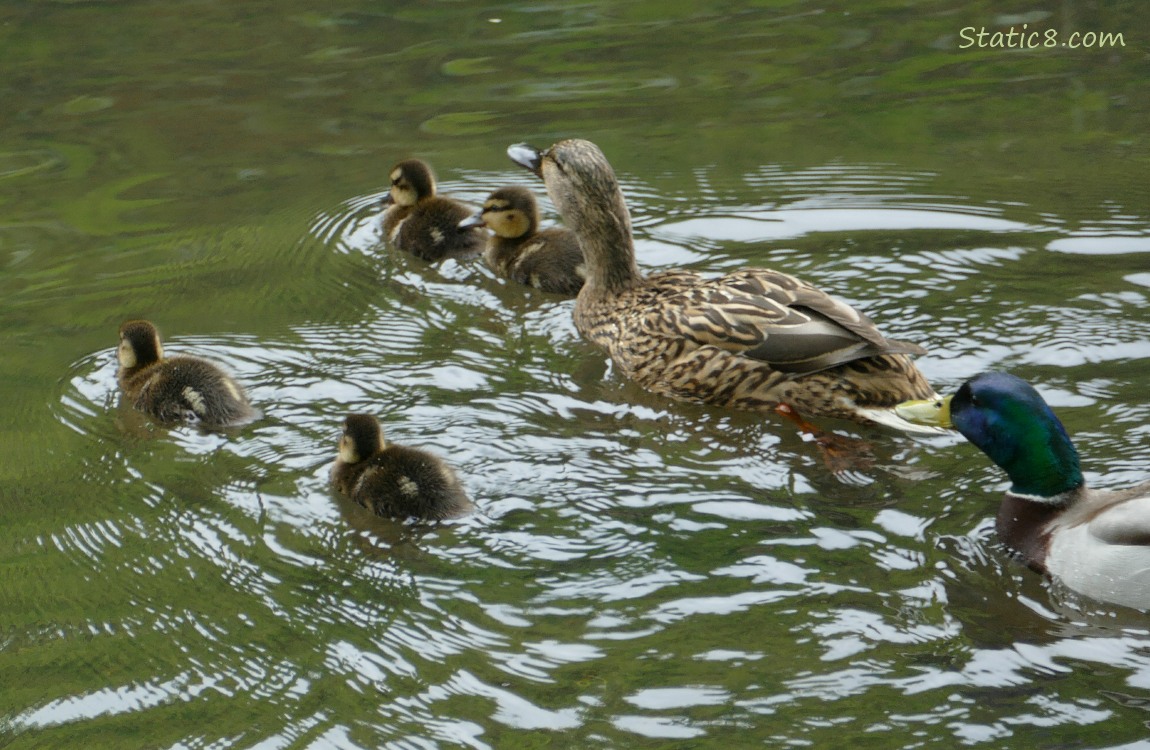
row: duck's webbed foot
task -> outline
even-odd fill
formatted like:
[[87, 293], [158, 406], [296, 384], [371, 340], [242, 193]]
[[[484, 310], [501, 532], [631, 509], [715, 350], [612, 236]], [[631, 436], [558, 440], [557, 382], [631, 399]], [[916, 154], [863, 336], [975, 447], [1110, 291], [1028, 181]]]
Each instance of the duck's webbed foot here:
[[874, 467], [875, 457], [871, 444], [867, 441], [823, 430], [807, 421], [790, 405], [783, 403], [774, 408], [777, 413], [795, 424], [807, 439], [814, 442], [819, 448], [825, 465], [839, 480], [852, 484], [869, 483], [863, 473]]

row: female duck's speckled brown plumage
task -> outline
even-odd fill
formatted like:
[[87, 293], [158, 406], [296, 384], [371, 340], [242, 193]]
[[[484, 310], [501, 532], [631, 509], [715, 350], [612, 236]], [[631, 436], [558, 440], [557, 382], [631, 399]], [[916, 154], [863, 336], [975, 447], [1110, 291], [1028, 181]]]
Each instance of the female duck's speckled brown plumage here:
[[644, 276], [636, 266], [629, 214], [613, 170], [598, 147], [585, 140], [564, 140], [541, 152], [524, 144], [509, 148], [510, 157], [542, 178], [561, 217], [578, 235], [587, 267], [587, 280], [575, 303], [574, 318], [578, 331], [605, 349], [622, 372], [649, 390], [675, 398], [763, 412], [784, 403], [811, 414], [882, 423], [911, 431], [917, 428], [894, 415], [891, 408], [903, 400], [938, 397], [907, 355], [925, 351], [917, 345], [886, 339], [864, 313], [787, 274], [763, 269], [748, 269], [709, 279], [681, 270]]
[[436, 194], [436, 183], [429, 166], [421, 160], [411, 159], [397, 163], [390, 172], [390, 191], [381, 203], [386, 207], [382, 225], [384, 237], [395, 247], [427, 261], [438, 261], [450, 257], [463, 257], [476, 255], [482, 251], [486, 240], [485, 234], [481, 228], [461, 228], [460, 223], [472, 215], [473, 210], [464, 204]]
[[385, 442], [379, 421], [372, 415], [353, 414], [346, 418], [338, 456], [331, 474], [332, 482], [338, 491], [374, 513], [383, 517], [402, 518], [414, 517], [425, 520], [441, 520], [462, 516], [474, 510], [474, 505], [467, 496], [456, 474], [443, 460], [427, 451]]
[[118, 380], [125, 397], [138, 409], [163, 422], [197, 421], [206, 428], [215, 429], [242, 424], [259, 416], [259, 412], [251, 406], [243, 389], [238, 382], [211, 362], [192, 356], [165, 357], [158, 331], [152, 323], [141, 319], [122, 323], [119, 333], [120, 341], [117, 352], [119, 364]]
[[491, 192], [480, 212], [461, 223], [462, 227], [485, 226], [494, 232], [487, 242], [484, 258], [489, 267], [500, 276], [547, 292], [576, 296], [585, 281], [584, 259], [575, 233], [566, 228], [538, 229], [540, 219], [536, 199], [530, 191], [520, 186], [509, 186]]

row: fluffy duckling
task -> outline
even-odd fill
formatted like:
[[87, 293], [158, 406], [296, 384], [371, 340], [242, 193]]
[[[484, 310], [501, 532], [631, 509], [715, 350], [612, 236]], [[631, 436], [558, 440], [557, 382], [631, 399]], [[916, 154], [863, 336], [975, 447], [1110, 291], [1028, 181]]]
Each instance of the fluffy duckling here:
[[461, 227], [485, 226], [493, 231], [484, 252], [484, 258], [489, 267], [500, 276], [544, 291], [574, 297], [582, 287], [585, 277], [583, 255], [574, 232], [563, 227], [539, 230], [540, 216], [534, 195], [524, 187], [512, 186], [501, 188], [491, 193], [478, 213], [462, 222]]
[[438, 261], [448, 257], [462, 257], [479, 254], [485, 245], [485, 234], [480, 227], [461, 227], [460, 223], [472, 215], [472, 210], [462, 203], [437, 195], [435, 179], [428, 165], [419, 159], [410, 159], [397, 163], [390, 172], [390, 192], [381, 202], [385, 209], [382, 226], [384, 235], [395, 247], [428, 261]]
[[185, 420], [199, 421], [204, 428], [217, 429], [244, 423], [259, 417], [259, 412], [251, 406], [242, 386], [233, 378], [211, 362], [192, 356], [165, 357], [158, 331], [152, 323], [142, 320], [131, 320], [120, 325], [117, 355], [119, 363], [118, 380], [125, 397], [138, 409], [161, 421], [174, 422]]
[[337, 459], [331, 473], [332, 481], [337, 490], [357, 503], [380, 516], [401, 518], [414, 517], [426, 520], [439, 520], [459, 517], [474, 510], [474, 505], [465, 493], [455, 472], [440, 458], [423, 450], [387, 443], [378, 420], [373, 415], [353, 414], [346, 417]]
[[1101, 601], [1150, 610], [1150, 481], [1125, 490], [1103, 491], [1088, 488], [1081, 473], [1078, 452], [1061, 422], [1036, 390], [1018, 377], [991, 371], [973, 377], [947, 398], [906, 403], [897, 409], [904, 418], [924, 424], [955, 428], [1008, 474], [1011, 484], [998, 509], [996, 525], [999, 538], [1032, 569], [1051, 576], [1073, 590]]
[[564, 223], [575, 230], [585, 257], [587, 280], [575, 303], [574, 322], [582, 335], [605, 349], [620, 371], [647, 389], [669, 397], [764, 412], [785, 404], [806, 413], [881, 423], [908, 431], [929, 431], [898, 418], [892, 410], [901, 401], [938, 397], [907, 355], [923, 353], [922, 347], [885, 338], [867, 316], [801, 280], [773, 270], [747, 269], [710, 279], [683, 269], [645, 276], [636, 265], [629, 213], [614, 172], [599, 148], [586, 140], [560, 140], [544, 152], [524, 144], [509, 147], [509, 157], [541, 178]]

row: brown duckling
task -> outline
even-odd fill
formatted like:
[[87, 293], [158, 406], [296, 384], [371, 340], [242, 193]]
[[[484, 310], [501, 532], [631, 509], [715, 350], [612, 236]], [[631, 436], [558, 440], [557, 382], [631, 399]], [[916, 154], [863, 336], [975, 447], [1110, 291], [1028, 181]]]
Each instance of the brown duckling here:
[[493, 231], [484, 252], [484, 258], [489, 267], [499, 276], [549, 292], [575, 297], [585, 281], [584, 259], [576, 234], [569, 229], [559, 227], [539, 230], [540, 217], [536, 199], [530, 191], [520, 186], [509, 186], [492, 192], [479, 212], [460, 223], [461, 227], [485, 226]]
[[351, 414], [346, 418], [336, 461], [331, 473], [332, 482], [338, 491], [365, 508], [380, 516], [401, 518], [414, 517], [426, 520], [440, 520], [460, 517], [473, 511], [475, 506], [465, 493], [455, 472], [442, 459], [424, 450], [388, 443], [384, 439], [382, 428], [376, 417], [365, 414]]
[[582, 335], [605, 349], [621, 372], [649, 390], [669, 397], [764, 412], [785, 404], [806, 413], [881, 423], [908, 431], [933, 431], [937, 428], [917, 427], [895, 415], [892, 407], [904, 400], [938, 398], [908, 355], [925, 352], [919, 345], [886, 339], [866, 315], [801, 280], [774, 270], [746, 269], [709, 279], [683, 269], [645, 276], [636, 264], [629, 213], [613, 169], [599, 148], [587, 140], [562, 140], [543, 152], [523, 143], [508, 148], [509, 157], [541, 178], [564, 223], [577, 233], [587, 267], [587, 280], [575, 303], [574, 322]]
[[437, 195], [435, 179], [428, 165], [419, 159], [410, 159], [397, 163], [390, 172], [390, 192], [381, 202], [386, 209], [383, 218], [383, 234], [396, 248], [428, 261], [438, 261], [448, 257], [462, 257], [476, 255], [482, 251], [486, 241], [486, 233], [479, 227], [461, 228], [460, 223], [473, 214], [472, 209], [457, 201]]
[[134, 407], [163, 422], [197, 421], [206, 428], [218, 429], [248, 422], [259, 416], [259, 412], [251, 406], [242, 386], [232, 377], [210, 362], [196, 357], [184, 355], [165, 357], [158, 331], [152, 323], [142, 320], [131, 320], [120, 325], [117, 355], [120, 366], [118, 380], [124, 395]]

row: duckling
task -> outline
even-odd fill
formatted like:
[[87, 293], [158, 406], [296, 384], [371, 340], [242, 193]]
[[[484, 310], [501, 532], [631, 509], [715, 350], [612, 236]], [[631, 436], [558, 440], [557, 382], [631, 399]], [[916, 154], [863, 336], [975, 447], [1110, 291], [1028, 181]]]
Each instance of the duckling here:
[[614, 172], [600, 149], [588, 140], [560, 140], [544, 152], [522, 143], [508, 148], [511, 159], [540, 177], [565, 224], [576, 232], [585, 257], [587, 279], [575, 302], [574, 323], [583, 336], [604, 349], [622, 373], [647, 389], [668, 397], [756, 411], [771, 411], [784, 404], [809, 414], [880, 423], [907, 431], [929, 431], [898, 418], [892, 410], [900, 401], [938, 397], [908, 356], [926, 351], [918, 345], [885, 338], [866, 315], [803, 281], [778, 271], [751, 268], [708, 279], [690, 271], [674, 270], [645, 277], [636, 264], [629, 213]]
[[1101, 601], [1150, 610], [1150, 481], [1115, 492], [1088, 488], [1081, 472], [1078, 452], [1059, 419], [1038, 392], [1024, 380], [1006, 373], [986, 372], [968, 380], [951, 397], [901, 404], [896, 410], [905, 419], [932, 426], [953, 427], [1007, 473], [1012, 484], [1000, 503], [996, 521], [997, 535], [1030, 569], [1058, 580], [1069, 589]]
[[419, 159], [409, 159], [395, 164], [390, 173], [390, 192], [380, 203], [386, 208], [382, 227], [384, 235], [395, 247], [428, 261], [438, 261], [448, 257], [464, 257], [480, 254], [486, 242], [485, 232], [479, 227], [461, 228], [459, 224], [473, 213], [468, 206], [454, 200], [436, 195], [435, 179], [428, 165]]
[[565, 228], [538, 229], [540, 218], [535, 196], [524, 187], [510, 186], [492, 192], [479, 212], [460, 223], [461, 227], [487, 226], [494, 233], [488, 240], [484, 255], [487, 265], [500, 276], [548, 292], [576, 297], [584, 282], [586, 273], [583, 263], [583, 255], [574, 232]]
[[414, 517], [426, 520], [439, 520], [459, 517], [471, 512], [475, 506], [465, 493], [456, 474], [443, 460], [427, 451], [385, 442], [378, 418], [365, 414], [351, 414], [346, 418], [337, 459], [331, 473], [332, 482], [338, 491], [375, 514], [386, 517]]
[[241, 385], [233, 378], [211, 362], [192, 356], [165, 357], [158, 331], [152, 323], [144, 320], [129, 320], [120, 325], [117, 355], [119, 363], [118, 380], [124, 396], [138, 409], [163, 422], [194, 420], [209, 429], [218, 429], [248, 422], [259, 416], [259, 411], [252, 407]]

